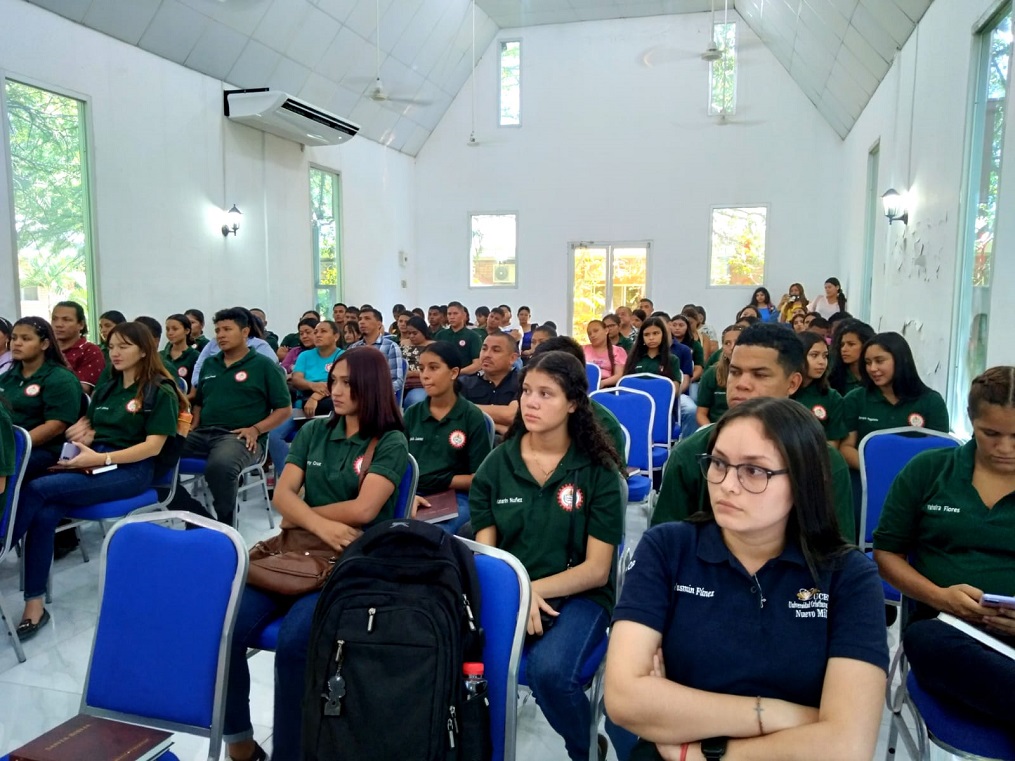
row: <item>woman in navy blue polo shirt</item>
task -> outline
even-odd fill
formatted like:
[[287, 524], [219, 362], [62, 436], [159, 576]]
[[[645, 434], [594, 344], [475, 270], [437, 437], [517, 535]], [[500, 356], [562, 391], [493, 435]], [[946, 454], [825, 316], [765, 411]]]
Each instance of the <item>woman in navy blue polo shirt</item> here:
[[709, 508], [685, 522], [663, 524], [650, 529], [640, 541], [615, 612], [606, 670], [606, 708], [614, 721], [642, 738], [630, 758], [701, 759], [741, 758], [861, 760], [874, 754], [888, 663], [881, 584], [874, 563], [842, 541], [832, 506], [828, 449], [822, 428], [811, 412], [791, 399], [758, 398], [735, 407], [716, 424], [701, 463], [711, 497]]

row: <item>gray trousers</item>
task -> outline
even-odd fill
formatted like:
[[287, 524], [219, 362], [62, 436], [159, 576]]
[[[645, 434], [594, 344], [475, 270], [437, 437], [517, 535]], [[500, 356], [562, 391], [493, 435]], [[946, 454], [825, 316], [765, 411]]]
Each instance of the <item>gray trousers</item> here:
[[192, 496], [179, 483], [170, 509], [187, 511], [213, 518], [227, 525], [233, 525], [238, 486], [238, 476], [242, 470], [257, 462], [263, 453], [260, 441], [253, 452], [247, 449], [243, 441], [234, 434], [223, 428], [208, 428], [190, 431], [180, 458], [201, 458], [207, 461], [204, 477], [212, 496], [215, 515], [211, 516], [201, 503]]

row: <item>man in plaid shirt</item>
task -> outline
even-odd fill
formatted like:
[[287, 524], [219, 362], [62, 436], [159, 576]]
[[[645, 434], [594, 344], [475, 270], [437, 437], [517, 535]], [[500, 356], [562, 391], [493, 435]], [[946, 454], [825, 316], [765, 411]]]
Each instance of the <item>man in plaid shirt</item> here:
[[358, 323], [363, 338], [351, 345], [350, 349], [362, 346], [372, 346], [383, 353], [387, 359], [392, 379], [394, 393], [397, 397], [404, 384], [403, 357], [399, 346], [396, 342], [386, 339], [382, 313], [376, 309], [367, 307], [360, 312]]

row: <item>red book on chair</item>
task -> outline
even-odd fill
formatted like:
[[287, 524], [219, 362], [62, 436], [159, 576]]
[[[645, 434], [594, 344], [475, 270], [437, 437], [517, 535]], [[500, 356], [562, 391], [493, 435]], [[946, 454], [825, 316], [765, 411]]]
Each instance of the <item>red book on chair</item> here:
[[147, 761], [157, 758], [172, 745], [171, 733], [163, 731], [117, 721], [80, 714], [9, 754], [11, 761]]
[[455, 490], [451, 489], [436, 494], [423, 496], [426, 501], [430, 503], [430, 507], [419, 507], [416, 514], [416, 519], [431, 523], [437, 523], [457, 518], [459, 510]]

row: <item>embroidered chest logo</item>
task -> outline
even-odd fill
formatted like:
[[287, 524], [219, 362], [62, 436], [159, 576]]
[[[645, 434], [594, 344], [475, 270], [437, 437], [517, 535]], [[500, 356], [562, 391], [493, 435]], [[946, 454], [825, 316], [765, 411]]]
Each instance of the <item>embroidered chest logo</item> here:
[[908, 420], [909, 425], [913, 427], [924, 427], [925, 421], [924, 417], [918, 413], [913, 413], [909, 415]]
[[41, 389], [40, 385], [33, 383], [25, 388], [24, 395], [30, 397], [35, 397], [40, 393]]
[[126, 407], [126, 411], [132, 414], [136, 414], [141, 408], [140, 402], [136, 399], [132, 399], [127, 402]]
[[185, 367], [180, 367], [177, 372], [180, 377], [186, 377], [188, 374], [188, 369]]
[[793, 610], [796, 618], [827, 618], [828, 600], [828, 595], [815, 588], [801, 589], [795, 594], [795, 598], [788, 602], [789, 609]]
[[466, 342], [467, 343], [465, 339], [461, 339], [460, 341], [459, 339], [459, 346], [464, 347], [466, 346]]
[[564, 484], [559, 489], [557, 493], [557, 500], [559, 505], [564, 511], [569, 512], [573, 510], [581, 510], [584, 504], [584, 493], [573, 484]]
[[248, 375], [246, 371], [240, 371], [235, 374], [235, 380], [238, 382], [244, 382], [248, 379]]
[[454, 430], [449, 436], [449, 442], [452, 447], [456, 449], [461, 449], [465, 446], [467, 439], [466, 434], [460, 430]]
[[828, 415], [827, 411], [825, 407], [821, 405], [815, 405], [812, 409], [813, 414], [817, 419], [822, 421], [826, 420]]
[[354, 460], [353, 468], [356, 475], [358, 476], [361, 474], [364, 458], [363, 454]]

